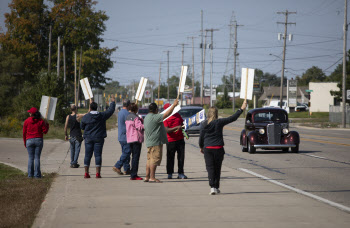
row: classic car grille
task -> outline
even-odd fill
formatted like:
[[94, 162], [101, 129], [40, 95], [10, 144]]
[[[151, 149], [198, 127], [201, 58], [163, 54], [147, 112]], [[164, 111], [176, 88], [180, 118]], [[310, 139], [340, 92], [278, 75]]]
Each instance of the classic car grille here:
[[267, 125], [267, 130], [268, 144], [280, 144], [281, 136], [281, 125], [279, 124], [272, 123]]

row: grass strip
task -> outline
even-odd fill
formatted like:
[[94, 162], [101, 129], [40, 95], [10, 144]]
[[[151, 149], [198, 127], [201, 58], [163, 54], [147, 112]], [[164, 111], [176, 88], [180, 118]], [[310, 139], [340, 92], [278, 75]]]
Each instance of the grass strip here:
[[41, 205], [44, 200], [47, 193], [48, 192], [56, 174], [54, 173], [46, 174], [40, 179], [36, 179], [28, 178], [25, 173], [15, 168], [0, 163], [0, 227], [31, 227], [34, 221], [36, 216], [40, 209]]

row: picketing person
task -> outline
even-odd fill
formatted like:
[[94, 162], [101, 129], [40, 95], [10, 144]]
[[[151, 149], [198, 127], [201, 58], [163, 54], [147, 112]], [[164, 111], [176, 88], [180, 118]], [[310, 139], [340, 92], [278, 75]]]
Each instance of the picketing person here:
[[[130, 101], [126, 99], [123, 103], [123, 107], [118, 113], [118, 140], [120, 144], [122, 149], [122, 153], [119, 160], [117, 161], [112, 169], [120, 175], [130, 175], [130, 160], [131, 150], [130, 146], [127, 142], [126, 133], [126, 126], [125, 122], [127, 117], [130, 113], [129, 114], [130, 105]], [[121, 170], [122, 166], [124, 169], [124, 174]]]
[[[70, 145], [70, 152], [71, 158], [70, 167], [73, 168], [79, 168], [78, 160], [80, 152], [81, 146], [82, 140], [83, 142], [82, 132], [80, 126], [80, 119], [86, 114], [78, 114], [77, 112], [77, 108], [73, 103], [70, 107], [72, 113], [69, 115], [67, 115], [64, 130], [65, 134], [65, 138], [66, 142], [69, 139]], [[69, 126], [70, 130], [69, 138], [68, 137], [67, 130]]]
[[138, 174], [139, 162], [142, 145], [142, 144], [144, 140], [144, 130], [143, 119], [137, 115], [138, 109], [138, 105], [134, 103], [131, 103], [130, 108], [130, 113], [126, 118], [125, 124], [126, 126], [126, 136], [127, 142], [130, 146], [131, 153], [132, 157], [131, 162], [131, 175], [130, 180], [143, 180], [143, 178], [139, 177]]
[[[172, 179], [172, 176], [174, 172], [174, 165], [175, 155], [177, 152], [178, 170], [178, 174], [177, 179], [187, 179], [187, 177], [184, 173], [185, 148], [184, 136], [182, 132], [183, 120], [179, 113], [174, 114], [164, 121], [164, 125], [166, 130], [168, 142], [166, 145], [167, 151], [167, 161], [166, 166], [168, 177], [168, 179]], [[163, 106], [165, 110], [170, 107], [169, 102]]]
[[147, 150], [146, 176], [144, 181], [151, 183], [161, 183], [161, 180], [156, 179], [155, 175], [156, 169], [161, 163], [162, 158], [163, 144], [168, 143], [166, 132], [163, 122], [163, 120], [170, 116], [174, 109], [178, 104], [178, 99], [176, 99], [171, 107], [166, 110], [164, 114], [158, 114], [158, 107], [156, 103], [151, 103], [149, 106], [149, 113], [145, 118], [144, 122], [145, 134], [145, 138]]
[[85, 131], [83, 135], [85, 142], [85, 154], [84, 163], [85, 173], [84, 178], [90, 178], [89, 171], [90, 164], [93, 153], [95, 157], [96, 173], [96, 178], [101, 178], [102, 153], [103, 150], [104, 140], [107, 136], [106, 127], [106, 121], [112, 116], [115, 111], [115, 98], [112, 97], [110, 105], [108, 110], [103, 112], [98, 112], [97, 110], [98, 106], [96, 102], [91, 102], [89, 112], [82, 119], [80, 123], [81, 129]]
[[24, 122], [23, 129], [23, 137], [24, 145], [27, 149], [29, 158], [28, 161], [28, 177], [30, 178], [34, 177], [35, 178], [40, 178], [42, 177], [40, 165], [40, 159], [44, 141], [43, 140], [43, 134], [47, 133], [49, 129], [49, 124], [46, 119], [43, 119], [40, 112], [34, 106], [28, 110], [29, 116]]
[[199, 142], [200, 152], [204, 154], [205, 161], [206, 167], [208, 174], [209, 184], [211, 188], [209, 195], [214, 195], [220, 193], [219, 186], [220, 188], [220, 179], [222, 163], [224, 158], [225, 151], [224, 149], [223, 128], [224, 126], [237, 120], [237, 119], [246, 108], [247, 104], [246, 99], [242, 105], [240, 109], [235, 112], [232, 116], [226, 118], [222, 118], [218, 119], [218, 111], [216, 107], [210, 107], [208, 111], [208, 118], [201, 125], [200, 135]]

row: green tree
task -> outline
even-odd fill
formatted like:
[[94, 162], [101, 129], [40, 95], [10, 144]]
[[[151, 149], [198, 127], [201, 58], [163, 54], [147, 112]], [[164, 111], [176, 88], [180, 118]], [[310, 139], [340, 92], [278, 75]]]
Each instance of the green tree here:
[[309, 84], [309, 82], [322, 82], [326, 80], [326, 76], [322, 70], [322, 69], [319, 68], [315, 66], [312, 66], [312, 67], [306, 70], [305, 73], [303, 73], [301, 77], [298, 77], [297, 75], [296, 79], [298, 80], [298, 86], [308, 86]]

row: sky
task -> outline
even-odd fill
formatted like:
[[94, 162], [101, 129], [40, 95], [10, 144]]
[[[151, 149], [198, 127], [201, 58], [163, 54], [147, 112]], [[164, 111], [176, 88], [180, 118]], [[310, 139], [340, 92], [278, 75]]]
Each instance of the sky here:
[[[161, 64], [161, 81], [165, 82], [167, 78], [167, 51], [169, 51], [169, 75], [180, 75], [182, 54], [182, 43], [186, 44], [184, 48], [184, 65], [189, 65], [192, 72], [192, 38], [188, 37], [194, 37], [194, 68], [196, 81], [201, 81], [201, 51], [199, 47], [201, 40], [201, 10], [203, 10], [203, 29], [219, 29], [213, 32], [213, 74], [212, 81], [214, 85], [221, 84], [221, 76], [233, 74], [233, 50], [229, 45], [233, 46], [233, 39], [230, 39], [230, 24], [236, 20], [239, 25], [237, 33], [238, 48], [237, 69], [236, 76], [240, 77], [240, 70], [244, 67], [259, 69], [265, 72], [281, 75], [283, 46], [283, 40], [278, 40], [278, 33], [284, 33], [284, 26], [276, 22], [285, 22], [285, 15], [276, 13], [284, 11], [297, 12], [288, 16], [288, 21], [297, 25], [288, 25], [287, 33], [292, 34], [293, 39], [287, 43], [285, 69], [285, 76], [289, 79], [301, 76], [309, 67], [316, 66], [323, 70], [328, 76], [342, 60], [344, 11], [344, 0], [210, 0], [109, 0], [99, 0], [94, 9], [105, 11], [109, 18], [106, 24], [106, 30], [103, 35], [104, 43], [100, 46], [107, 47], [118, 47], [117, 51], [111, 56], [115, 66], [105, 75], [127, 86], [145, 76], [158, 83], [160, 62]], [[0, 0], [0, 27], [4, 25], [4, 13], [9, 11], [7, 5], [10, 0]], [[206, 54], [205, 79], [204, 85], [210, 83], [210, 52], [208, 48]], [[210, 43], [210, 32], [206, 40]]]

